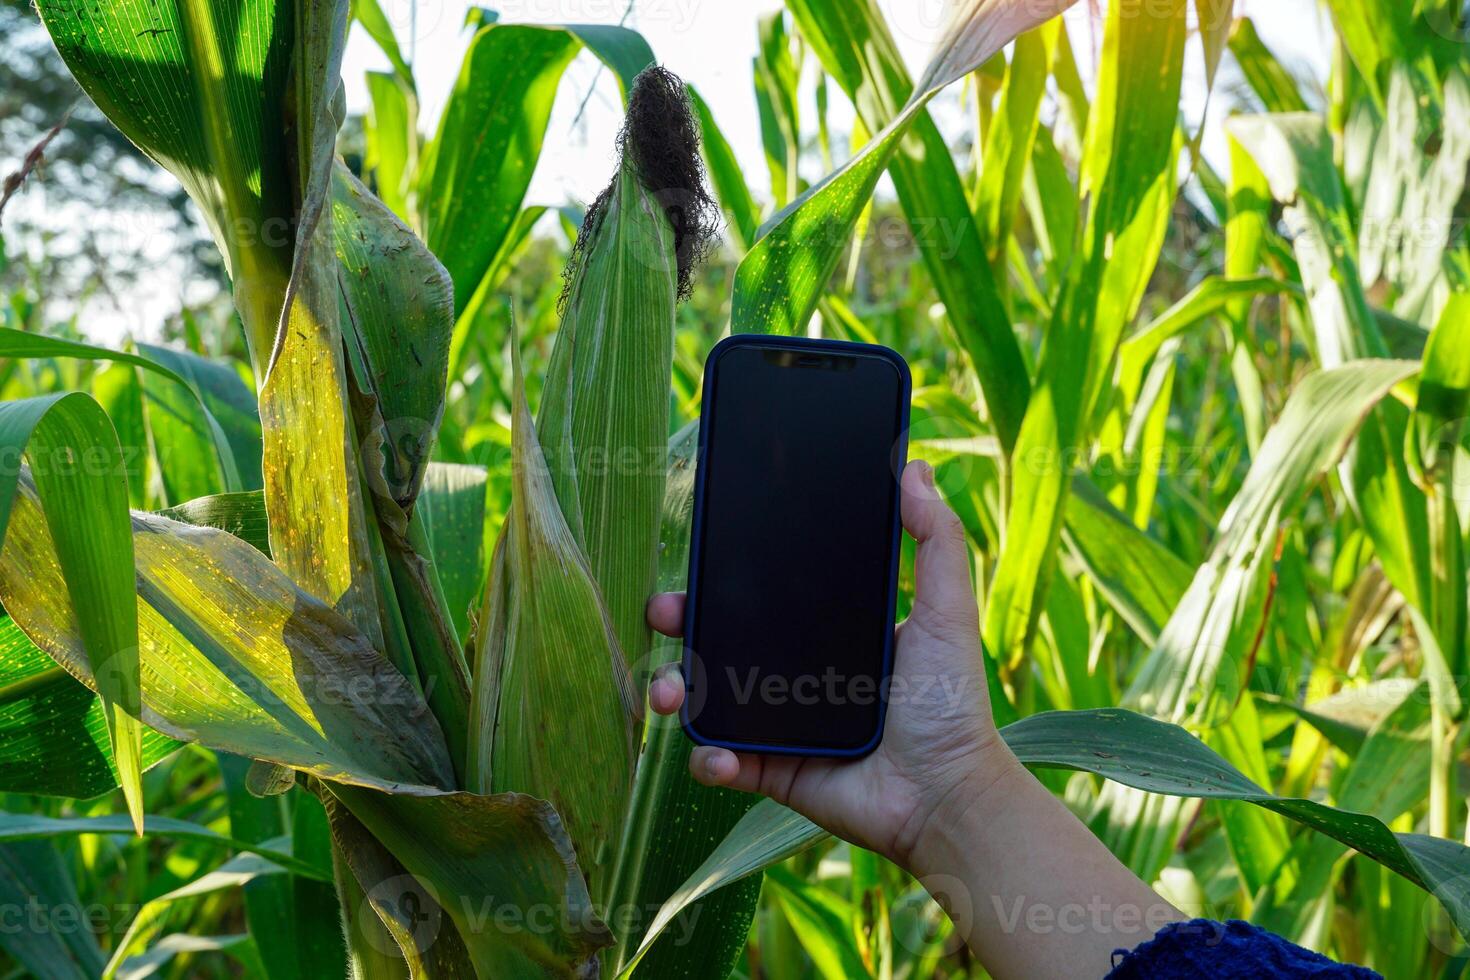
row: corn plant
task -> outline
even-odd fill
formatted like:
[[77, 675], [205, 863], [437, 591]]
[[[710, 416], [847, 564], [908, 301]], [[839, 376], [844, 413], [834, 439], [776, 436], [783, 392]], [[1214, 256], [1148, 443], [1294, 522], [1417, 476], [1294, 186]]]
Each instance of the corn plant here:
[[[1435, 898], [1461, 936], [1470, 925], [1470, 854], [1462, 840], [1465, 640], [1466, 245], [1455, 228], [1469, 155], [1466, 61], [1448, 4], [1328, 3], [1343, 51], [1321, 113], [1228, 3], [1109, 4], [1094, 92], [1085, 90], [1056, 3], [957, 0], [930, 64], [914, 83], [874, 2], [795, 0], [762, 24], [754, 79], [773, 185], [765, 221], [708, 104], [665, 71], [631, 29], [501, 23], [483, 12], [436, 133], [419, 134], [416, 79], [376, 3], [38, 2], [41, 16], [77, 81], [127, 136], [178, 178], [200, 208], [227, 263], [251, 362], [239, 369], [162, 346], [113, 351], [27, 329], [1, 333], [0, 603], [0, 791], [27, 795], [0, 824], [0, 844], [33, 890], [74, 888], [39, 839], [134, 830], [198, 849], [198, 874], [155, 893], [108, 950], [57, 935], [3, 946], [18, 963], [42, 975], [88, 975], [215, 950], [266, 976], [727, 976], [753, 936], [766, 976], [813, 964], [827, 976], [936, 975], [944, 959], [923, 892], [870, 854], [837, 847], [838, 884], [811, 859], [823, 832], [781, 806], [693, 783], [682, 733], [642, 711], [647, 669], [679, 655], [644, 625], [645, 596], [683, 583], [699, 358], [726, 324], [680, 322], [719, 208], [736, 252], [727, 329], [885, 340], [917, 366], [915, 446], [932, 457], [973, 541], [993, 703], [1005, 737], [1148, 880], [1184, 869], [1211, 904], [1402, 976], [1434, 970], [1459, 944], [1390, 941]], [[615, 74], [626, 105], [616, 173], [577, 226], [563, 284], [516, 282], [546, 208], [524, 201], [563, 71], [584, 47]], [[1228, 49], [1251, 91], [1228, 125], [1232, 170], [1215, 176], [1177, 116], [1191, 9], [1211, 81]], [[914, 242], [909, 303], [894, 317], [857, 284], [863, 253], [848, 241], [879, 212], [874, 189], [887, 171]], [[350, 16], [385, 50], [393, 71], [371, 76], [364, 173], [336, 158], [342, 42]], [[820, 179], [810, 179], [797, 91], [811, 65], [821, 107], [840, 90], [868, 135], [839, 166], [819, 119]], [[980, 110], [973, 173], [961, 168], [926, 106], [959, 81]], [[242, 888], [247, 934], [166, 935], [169, 914]], [[1201, 227], [1206, 260], [1170, 281], [1185, 221]], [[1220, 473], [1162, 460], [1175, 448], [1223, 446]], [[201, 770], [218, 772], [226, 813], [182, 791]], [[128, 815], [36, 798], [90, 800], [119, 787]], [[1404, 212], [1443, 236], [1384, 232]], [[1337, 900], [1372, 942], [1332, 924]], [[472, 462], [485, 445], [509, 450], [489, 470]], [[1326, 583], [1314, 581], [1317, 547], [1331, 550]], [[1173, 389], [1207, 392], [1175, 413]], [[517, 319], [502, 296], [528, 289]]]

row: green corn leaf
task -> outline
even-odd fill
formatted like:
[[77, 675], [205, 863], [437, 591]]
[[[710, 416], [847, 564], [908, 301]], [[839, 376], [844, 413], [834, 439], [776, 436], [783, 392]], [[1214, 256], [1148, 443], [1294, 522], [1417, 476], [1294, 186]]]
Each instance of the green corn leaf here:
[[159, 516], [185, 524], [222, 530], [244, 541], [269, 558], [270, 552], [268, 525], [263, 492], [253, 492], [218, 494], [191, 500], [159, 512]]
[[[1423, 685], [1404, 685], [1386, 693], [1399, 698], [1371, 730], [1332, 794], [1337, 807], [1370, 815], [1388, 823], [1424, 799], [1428, 789], [1430, 764], [1429, 737], [1430, 700]], [[1279, 933], [1315, 944], [1325, 940], [1325, 933], [1313, 922], [1322, 923], [1324, 908], [1332, 899], [1332, 885], [1347, 849], [1338, 840], [1314, 837], [1298, 860], [1299, 874], [1283, 880], [1278, 878], [1252, 913], [1252, 919]]]
[[1052, 712], [1026, 718], [1002, 732], [1009, 746], [1028, 765], [1069, 768], [1089, 772], [1146, 792], [1224, 800], [1243, 800], [1284, 815], [1368, 856], [1437, 896], [1463, 933], [1470, 929], [1470, 887], [1462, 873], [1445, 874], [1444, 858], [1456, 852], [1461, 863], [1470, 858], [1470, 848], [1416, 834], [1393, 833], [1377, 818], [1347, 809], [1335, 809], [1317, 802], [1279, 797], [1266, 792], [1184, 730], [1122, 710], [1107, 709], [1093, 712]]
[[283, 875], [283, 868], [256, 854], [248, 853], [235, 857], [196, 879], [144, 903], [129, 923], [127, 930], [117, 942], [101, 975], [104, 980], [112, 980], [118, 976], [129, 977], [146, 963], [151, 966], [159, 962], [156, 954], [176, 904], [233, 889], [242, 889], [254, 882]]
[[414, 84], [412, 70], [403, 55], [392, 26], [378, 0], [351, 0], [350, 15], [361, 26], [384, 53], [397, 76], [410, 85]]
[[1242, 301], [1265, 295], [1275, 295], [1293, 292], [1291, 284], [1268, 278], [1229, 279], [1211, 276], [1205, 278], [1186, 295], [1123, 342], [1119, 347], [1118, 386], [1126, 403], [1131, 404], [1137, 399], [1146, 367], [1166, 341], [1206, 319], [1216, 315]]
[[[402, 784], [449, 786], [454, 776], [441, 736], [420, 696], [343, 617], [304, 593], [255, 548], [222, 531], [178, 524], [163, 518], [135, 513], [131, 524], [137, 591], [134, 596], [130, 568], [128, 597], [138, 622], [135, 644], [140, 667], [144, 722], [168, 736], [318, 774], [389, 788]], [[90, 688], [95, 682], [76, 623], [77, 609], [97, 609], [95, 598], [85, 604], [71, 602], [35, 490], [22, 480], [0, 561], [0, 601], [32, 640]]]
[[[328, 882], [298, 879], [316, 890], [311, 903], [296, 901], [295, 878], [287, 875], [264, 874], [242, 884], [242, 896], [247, 924], [252, 935], [272, 937], [275, 941], [262, 944], [259, 951], [264, 966], [272, 977], [296, 978], [322, 975], [307, 968], [320, 965], [310, 954], [324, 944], [308, 931], [326, 926], [325, 937], [337, 947], [337, 972], [345, 972], [335, 895]], [[215, 754], [228, 810], [231, 837], [260, 844], [292, 832], [291, 852], [320, 867], [332, 868], [330, 850], [309, 852], [312, 843], [297, 835], [287, 821], [280, 798], [254, 796], [247, 785], [253, 764], [250, 760], [224, 753]], [[305, 810], [306, 793], [288, 794], [295, 813]]]
[[162, 384], [162, 372], [144, 371], [142, 375], [146, 417], [165, 486], [169, 487], [169, 470], [178, 466], [188, 456], [204, 457], [218, 453], [219, 473], [215, 483], [195, 493], [182, 487], [170, 490], [170, 501], [182, 501], [211, 493], [259, 490], [262, 486], [260, 425], [254, 396], [233, 366], [206, 359], [190, 352], [139, 343], [136, 348], [148, 360], [167, 369], [187, 383], [187, 391], [176, 384]]
[[1407, 455], [1418, 479], [1427, 482], [1453, 465], [1456, 443], [1470, 413], [1470, 361], [1463, 354], [1470, 346], [1470, 294], [1455, 294], [1450, 299], [1426, 347]]
[[125, 0], [88, 6], [64, 0], [46, 0], [36, 5], [61, 57], [90, 97], [126, 136], [176, 176], [200, 208], [224, 256], [259, 378], [272, 349], [292, 259], [293, 194], [297, 185], [289, 164], [287, 93], [291, 74], [287, 69], [299, 34], [293, 7], [268, 0], [250, 0], [225, 6], [188, 0]]
[[617, 25], [585, 24], [571, 24], [562, 26], [605, 66], [612, 71], [618, 83], [623, 102], [628, 103], [637, 77], [644, 69], [657, 62], [647, 42], [639, 32]]
[[843, 980], [870, 974], [857, 947], [851, 925], [855, 911], [846, 900], [818, 884], [809, 883], [781, 866], [767, 869], [764, 883], [768, 894], [773, 896], [819, 975], [830, 980]]
[[[500, 291], [516, 262], [532, 239], [531, 232], [548, 207], [537, 205], [526, 207], [520, 212], [469, 302], [456, 321], [450, 351], [449, 378], [458, 378], [462, 376], [466, 352], [478, 343], [482, 349], [500, 351], [508, 331], [509, 318]], [[500, 401], [508, 403], [501, 382], [503, 363], [497, 361], [491, 371], [487, 365], [486, 377]]]
[[642, 942], [618, 975], [619, 980], [634, 976], [636, 968], [659, 936], [685, 908], [724, 887], [760, 872], [827, 839], [827, 833], [806, 818], [770, 799], [760, 799], [659, 910], [649, 927]]
[[[364, 980], [409, 980], [410, 973], [406, 958], [394, 936], [385, 925], [383, 914], [378, 911], [346, 860], [342, 850], [334, 841], [333, 848], [336, 858], [336, 880], [337, 900], [342, 910], [342, 931], [348, 950], [348, 968], [352, 977]], [[410, 899], [409, 912], [416, 915], [422, 913], [426, 906]], [[410, 893], [407, 888], [401, 888], [387, 900], [393, 901]], [[375, 840], [365, 831], [362, 836], [370, 841]], [[361, 856], [362, 848], [352, 856]]]
[[358, 386], [373, 397], [382, 435], [382, 463], [369, 462], [371, 476], [380, 469], [392, 499], [408, 511], [417, 495], [444, 410], [449, 347], [454, 323], [452, 287], [444, 267], [399, 219], [338, 161], [332, 171], [331, 225], [339, 267], [337, 273], [344, 317], [342, 324]]
[[1096, 487], [1078, 478], [1068, 498], [1064, 540], [1093, 583], [1119, 615], [1145, 643], [1154, 644], [1190, 582], [1192, 569], [1171, 551], [1137, 527], [1127, 517], [1113, 507]]
[[1366, 297], [1358, 268], [1356, 242], [1342, 182], [1334, 163], [1332, 141], [1323, 119], [1316, 115], [1296, 113], [1279, 115], [1236, 116], [1227, 121], [1227, 130], [1251, 155], [1266, 178], [1273, 198], [1284, 206], [1285, 223], [1291, 235], [1313, 321], [1318, 362], [1327, 368], [1359, 357], [1385, 357], [1387, 349]]
[[[144, 410], [142, 385], [138, 371], [125, 363], [114, 363], [92, 375], [89, 390], [112, 422], [123, 451], [123, 473], [128, 484], [130, 505], [138, 509], [147, 509], [155, 496], [152, 492], [157, 485], [156, 463], [146, 450], [149, 440]], [[19, 361], [10, 361], [10, 365], [18, 365]], [[211, 458], [215, 451], [211, 446]]]
[[784, 207], [800, 193], [801, 182], [798, 171], [801, 138], [797, 92], [800, 70], [792, 52], [783, 12], [779, 10], [758, 19], [759, 46], [752, 64], [762, 138], [771, 179], [772, 197], [778, 207]]
[[[251, 490], [259, 487], [260, 428], [248, 391], [241, 400], [243, 386], [235, 372], [197, 357], [150, 345], [139, 345], [140, 354], [129, 353], [7, 328], [0, 328], [0, 355], [17, 358], [56, 357], [105, 360], [140, 368], [185, 390], [169, 391], [161, 385], [144, 385], [154, 410], [149, 412], [151, 427], [156, 431], [169, 420], [167, 414], [187, 416], [181, 423], [189, 431], [203, 434], [194, 439], [166, 439], [169, 446], [177, 445], [180, 457], [192, 451], [196, 459], [183, 459], [184, 464], [205, 465], [211, 484], [195, 497], [226, 488], [245, 489], [244, 480], [252, 480]], [[202, 437], [210, 449], [202, 453], [197, 443]], [[217, 411], [228, 421], [229, 433], [216, 415]], [[192, 397], [190, 405], [180, 395]]]
[[[11, 927], [0, 934], [0, 948], [25, 974], [39, 980], [92, 980], [100, 974], [106, 960], [91, 929], [37, 929], [25, 926], [17, 916]], [[29, 840], [29, 842], [0, 845], [0, 901], [14, 909], [38, 908], [47, 909], [84, 908], [69, 867], [50, 840]]]
[[1031, 160], [1039, 126], [1039, 111], [1062, 21], [1056, 19], [1017, 38], [1002, 90], [1000, 105], [987, 133], [982, 157], [983, 169], [976, 190], [974, 210], [992, 261], [1001, 255], [1010, 236], [1013, 219], [1020, 200], [1026, 167]]
[[[1280, 816], [1256, 808], [1220, 805], [1216, 809], [1232, 856], [1238, 869], [1247, 894], [1253, 898], [1273, 880], [1294, 877], [1296, 870], [1291, 865], [1291, 845], [1286, 823]], [[1259, 785], [1270, 785], [1270, 771], [1263, 743], [1264, 736], [1256, 706], [1256, 695], [1245, 691], [1227, 723], [1207, 733], [1206, 742], [1226, 760]]]
[[1262, 41], [1250, 17], [1241, 17], [1236, 20], [1229, 34], [1228, 45], [1246, 80], [1267, 111], [1273, 113], [1304, 112], [1309, 108], [1301, 95], [1296, 81]]
[[616, 633], [591, 568], [564, 519], [525, 400], [517, 354], [513, 427], [513, 505], [498, 548], [504, 556], [488, 593], [505, 604], [486, 613], [475, 674], [475, 712], [468, 780], [473, 789], [530, 793], [551, 802], [563, 817], [596, 897], [605, 895], [633, 775], [635, 696]]
[[[115, 789], [119, 783], [102, 702], [27, 638], [10, 618], [0, 618], [0, 792], [88, 799]], [[174, 752], [180, 743], [145, 726], [142, 732], [141, 766], [144, 771]]]
[[1429, 558], [1429, 519], [1425, 494], [1412, 478], [1405, 451], [1411, 411], [1395, 401], [1378, 405], [1363, 423], [1343, 469], [1356, 507], [1363, 517], [1364, 529], [1388, 578], [1412, 606], [1428, 610], [1433, 590]]
[[426, 243], [448, 270], [454, 284], [455, 310], [462, 313], [509, 237], [538, 158], [552, 106], [563, 71], [584, 44], [614, 70], [626, 93], [635, 74], [654, 59], [645, 41], [636, 31], [610, 26], [544, 26], [489, 24], [475, 34], [419, 178], [420, 220]]
[[186, 933], [173, 933], [162, 938], [147, 950], [126, 962], [125, 968], [110, 976], [132, 980], [137, 976], [148, 976], [167, 967], [177, 959], [186, 959], [192, 966], [203, 954], [227, 954], [245, 975], [258, 975], [264, 969], [254, 938], [248, 933], [225, 935], [198, 936]]
[[1029, 390], [1029, 377], [988, 263], [986, 246], [969, 215], [969, 205], [948, 148], [924, 107], [937, 91], [986, 61], [1013, 38], [1068, 8], [1070, 0], [1035, 5], [1001, 0], [967, 0], [952, 7], [952, 19], [922, 80], [913, 86], [876, 4], [815, 0], [789, 0], [788, 7], [822, 64], [853, 100], [864, 126], [875, 136], [859, 153], [766, 223], [762, 235], [738, 269], [731, 318], [735, 331], [797, 333], [805, 326], [883, 170], [890, 166], [899, 196], [953, 328], [975, 369], [1000, 440], [1008, 451], [1020, 426]]
[[[1087, 711], [1041, 712], [1004, 727], [1000, 733], [1020, 761], [1031, 767], [1067, 769], [1092, 773], [1133, 789], [1166, 796], [1248, 802], [1286, 816], [1382, 864], [1437, 897], [1463, 935], [1470, 935], [1470, 883], [1462, 872], [1470, 858], [1470, 846], [1417, 834], [1393, 832], [1374, 816], [1333, 808], [1314, 801], [1281, 797], [1267, 792], [1185, 730], [1123, 709], [1100, 709]], [[643, 952], [686, 904], [824, 841], [828, 834], [805, 818], [771, 800], [761, 800], [658, 913], [639, 952]], [[636, 958], [618, 977], [632, 976]]]
[[1265, 612], [1266, 591], [1281, 521], [1299, 505], [1309, 488], [1339, 460], [1364, 417], [1392, 387], [1419, 369], [1414, 362], [1368, 360], [1313, 374], [1297, 386], [1253, 461], [1251, 469], [1221, 523], [1208, 560], [1202, 564], [1125, 695], [1124, 704], [1167, 719], [1205, 723], [1234, 698]]
[[733, 150], [719, 128], [709, 107], [692, 86], [687, 86], [690, 100], [698, 115], [701, 133], [701, 149], [706, 167], [717, 196], [726, 215], [729, 229], [735, 237], [733, 242], [743, 254], [756, 242], [759, 219], [759, 209], [749, 189], [743, 172]]
[[1456, 48], [1458, 34], [1454, 26], [1454, 15], [1447, 10], [1431, 14], [1428, 4], [1355, 3], [1350, 0], [1328, 0], [1326, 6], [1330, 10], [1337, 34], [1365, 82], [1376, 107], [1383, 108], [1386, 99], [1387, 75], [1395, 62], [1411, 62], [1423, 53], [1447, 63], [1453, 63], [1461, 54]]
[[435, 568], [458, 633], [462, 639], [468, 635], [470, 609], [481, 594], [483, 583], [486, 496], [488, 473], [483, 467], [444, 463], [429, 463], [416, 515], [422, 519], [432, 546]]
[[[225, 848], [253, 853], [297, 874], [324, 881], [330, 879], [330, 870], [309, 864], [293, 856], [288, 847], [275, 846], [279, 841], [256, 843], [241, 841], [194, 822], [149, 814], [144, 819], [144, 834], [176, 839], [202, 842]], [[115, 835], [132, 833], [130, 817], [121, 814], [85, 817], [50, 817], [34, 814], [0, 812], [0, 842], [7, 843], [45, 839], [67, 838], [82, 835]]]
[[376, 193], [386, 206], [403, 220], [411, 221], [412, 213], [409, 202], [409, 179], [416, 171], [418, 161], [417, 100], [413, 92], [406, 88], [398, 76], [383, 72], [367, 72], [366, 79], [370, 103], [364, 119], [364, 171], [371, 172]]
[[[8, 908], [25, 909], [32, 902], [45, 909], [82, 908], [82, 902], [70, 870], [51, 841], [36, 841], [0, 845], [0, 901]], [[106, 961], [93, 933], [87, 929], [45, 929], [12, 927], [0, 932], [0, 949], [24, 971], [38, 980], [91, 980], [99, 975]]]
[[538, 156], [561, 74], [579, 49], [574, 37], [562, 30], [525, 25], [491, 25], [475, 33], [419, 176], [420, 226], [429, 249], [442, 261], [453, 282], [455, 312], [463, 310], [514, 222]]
[[347, 929], [354, 932], [349, 944], [354, 957], [354, 977], [466, 977], [474, 974], [464, 942], [454, 921], [445, 921], [444, 909], [425, 885], [408, 871], [338, 798], [325, 790], [319, 790], [338, 864], [338, 887], [353, 887], [355, 895], [340, 898], [349, 911]]
[[1055, 142], [1054, 132], [1039, 133], [1033, 144], [1032, 158], [1023, 187], [1023, 198], [1037, 246], [1046, 262], [1045, 269], [1050, 283], [1059, 283], [1065, 279], [1075, 243], [1080, 205], [1075, 185]]
[[398, 859], [363, 825], [337, 796], [323, 790], [321, 799], [337, 858], [338, 880], [353, 959], [353, 975], [370, 980], [409, 977], [469, 977], [474, 971], [458, 926], [446, 918], [444, 909], [423, 882], [412, 876]]
[[1466, 552], [1463, 541], [1466, 464], [1459, 442], [1470, 410], [1470, 373], [1465, 352], [1470, 345], [1470, 295], [1452, 294], [1426, 347], [1415, 409], [1407, 426], [1402, 464], [1424, 492], [1428, 542], [1418, 568], [1428, 572], [1424, 600], [1410, 611], [1423, 615], [1428, 621], [1415, 620], [1416, 631], [1424, 637], [1426, 664], [1438, 703], [1458, 715], [1465, 691], [1463, 680], [1467, 662]]
[[[139, 656], [139, 626], [133, 590], [133, 542], [128, 523], [128, 496], [116, 434], [97, 402], [83, 393], [62, 393], [0, 404], [0, 546], [7, 552], [30, 547], [37, 536], [48, 540], [55, 575], [50, 585], [56, 598], [76, 607], [68, 626], [75, 638], [76, 663], [66, 664], [75, 676], [83, 672], [95, 678], [115, 767], [135, 826], [142, 830], [142, 713]], [[3, 607], [14, 617], [18, 611], [6, 600]], [[24, 454], [31, 463], [29, 473], [20, 465]]]
[[[414, 877], [419, 886], [449, 916], [479, 977], [549, 976], [571, 978], [587, 977], [595, 952], [611, 942], [611, 933], [597, 917], [561, 818], [548, 802], [517, 792], [484, 797], [467, 792], [415, 797], [392, 795], [358, 787], [334, 786], [331, 790]], [[385, 896], [398, 901], [406, 882]], [[507, 913], [521, 917], [507, 922]]]
[[[347, 965], [340, 906], [333, 884], [296, 875], [289, 880], [297, 938], [288, 952], [295, 959], [298, 974], [303, 978], [346, 975]], [[326, 814], [319, 801], [304, 790], [296, 793], [292, 803], [290, 822], [293, 856], [324, 867], [333, 867], [332, 841]], [[270, 935], [251, 926], [251, 934], [257, 936]]]
[[[1233, 280], [1255, 276], [1260, 266], [1270, 219], [1270, 190], [1264, 175], [1238, 141], [1227, 135], [1230, 165], [1225, 232], [1225, 275]], [[1258, 451], [1268, 424], [1265, 414], [1265, 399], [1261, 377], [1253, 358], [1255, 346], [1251, 324], [1252, 297], [1240, 296], [1226, 304], [1226, 313], [1233, 339], [1231, 370], [1238, 393], [1248, 444], [1253, 454]]]
[[1355, 757], [1361, 750], [1370, 730], [1381, 721], [1388, 710], [1402, 702], [1409, 692], [1418, 687], [1419, 681], [1411, 678], [1389, 678], [1341, 690], [1327, 697], [1302, 705], [1277, 697], [1256, 693], [1253, 699], [1264, 704], [1290, 711], [1316, 729], [1338, 749], [1350, 757]]
[[[1176, 0], [1144, 17], [1129, 16], [1118, 6], [1110, 7], [1098, 84], [1099, 99], [1087, 137], [1081, 177], [1082, 193], [1093, 198], [1081, 249], [1043, 342], [1035, 388], [1018, 438], [1009, 499], [1019, 503], [1009, 513], [982, 631], [988, 648], [1003, 664], [1017, 661], [1028, 648], [1037, 625], [1056, 552], [1070, 477], [1066, 461], [1090, 441], [1088, 428], [1126, 323], [1135, 314], [1159, 253], [1173, 199], [1178, 141], [1174, 117], [1182, 76], [1186, 2]], [[1003, 698], [994, 705], [1002, 718], [1012, 717]]]

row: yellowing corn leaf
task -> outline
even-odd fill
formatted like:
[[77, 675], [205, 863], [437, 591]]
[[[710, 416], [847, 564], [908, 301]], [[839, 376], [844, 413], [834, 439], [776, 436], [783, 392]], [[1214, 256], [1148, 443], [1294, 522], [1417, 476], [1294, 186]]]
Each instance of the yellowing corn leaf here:
[[[378, 519], [386, 574], [379, 583], [381, 604], [396, 605], [403, 624], [403, 641], [413, 658], [412, 676], [416, 676], [447, 738], [458, 771], [467, 753], [469, 677], [450, 610], [443, 600], [426, 541], [418, 541], [412, 516], [444, 409], [447, 364], [453, 324], [452, 288], [443, 266], [415, 235], [339, 162], [333, 168], [331, 216], [342, 315], [341, 328], [351, 366], [351, 383], [362, 396], [352, 401], [370, 504], [367, 512]], [[403, 651], [393, 652], [395, 662], [406, 662]]]
[[291, 96], [296, 116], [302, 202], [297, 216], [295, 254], [278, 331], [259, 397], [263, 442], [263, 471], [273, 559], [300, 588], [344, 614], [377, 649], [382, 647], [381, 625], [365, 522], [353, 423], [348, 413], [348, 389], [338, 317], [337, 259], [333, 248], [329, 200], [337, 119], [331, 106], [340, 83], [339, 70], [346, 19], [345, 0], [296, 7], [296, 45]]
[[[144, 723], [173, 737], [331, 777], [388, 788], [404, 784], [451, 787], [452, 771], [440, 734], [420, 696], [347, 620], [304, 593], [253, 547], [223, 531], [186, 526], [157, 516], [134, 513], [131, 520], [138, 589], [136, 604]], [[0, 560], [0, 600], [33, 642], [90, 688], [96, 685], [49, 531], [33, 487], [22, 479]]]
[[[487, 797], [448, 791], [455, 774], [434, 718], [417, 690], [342, 617], [297, 588], [260, 551], [220, 530], [182, 525], [155, 515], [132, 514], [138, 586], [137, 611], [144, 722], [161, 732], [219, 750], [278, 763], [333, 781], [332, 791], [424, 886], [443, 899], [481, 976], [523, 975], [533, 962], [559, 976], [583, 976], [594, 950], [610, 939], [593, 912], [562, 823], [546, 803], [523, 796]], [[95, 684], [36, 492], [27, 477], [21, 479], [0, 561], [0, 599], [32, 640], [85, 685]], [[508, 930], [491, 918], [501, 904], [546, 910], [553, 918], [549, 928], [528, 920]]]

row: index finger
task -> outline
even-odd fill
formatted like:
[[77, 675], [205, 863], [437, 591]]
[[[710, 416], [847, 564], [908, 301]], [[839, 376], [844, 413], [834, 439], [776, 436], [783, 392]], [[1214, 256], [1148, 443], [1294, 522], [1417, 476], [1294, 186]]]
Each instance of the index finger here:
[[654, 595], [647, 604], [646, 616], [649, 627], [666, 636], [675, 638], [682, 637], [685, 606], [685, 592], [668, 592]]

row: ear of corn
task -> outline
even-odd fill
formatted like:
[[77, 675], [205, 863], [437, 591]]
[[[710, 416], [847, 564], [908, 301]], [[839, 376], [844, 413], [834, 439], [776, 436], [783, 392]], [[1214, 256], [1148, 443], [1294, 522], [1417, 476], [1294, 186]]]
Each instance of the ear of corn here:
[[496, 631], [484, 637], [485, 651], [477, 666], [478, 702], [487, 705], [475, 735], [481, 764], [470, 776], [483, 792], [517, 790], [551, 801], [563, 815], [596, 895], [603, 894], [632, 778], [634, 718], [641, 707], [593, 572], [560, 510], [518, 377], [513, 436], [516, 446], [514, 504], [503, 537], [504, 556], [490, 590], [505, 607], [490, 610], [485, 623]]

